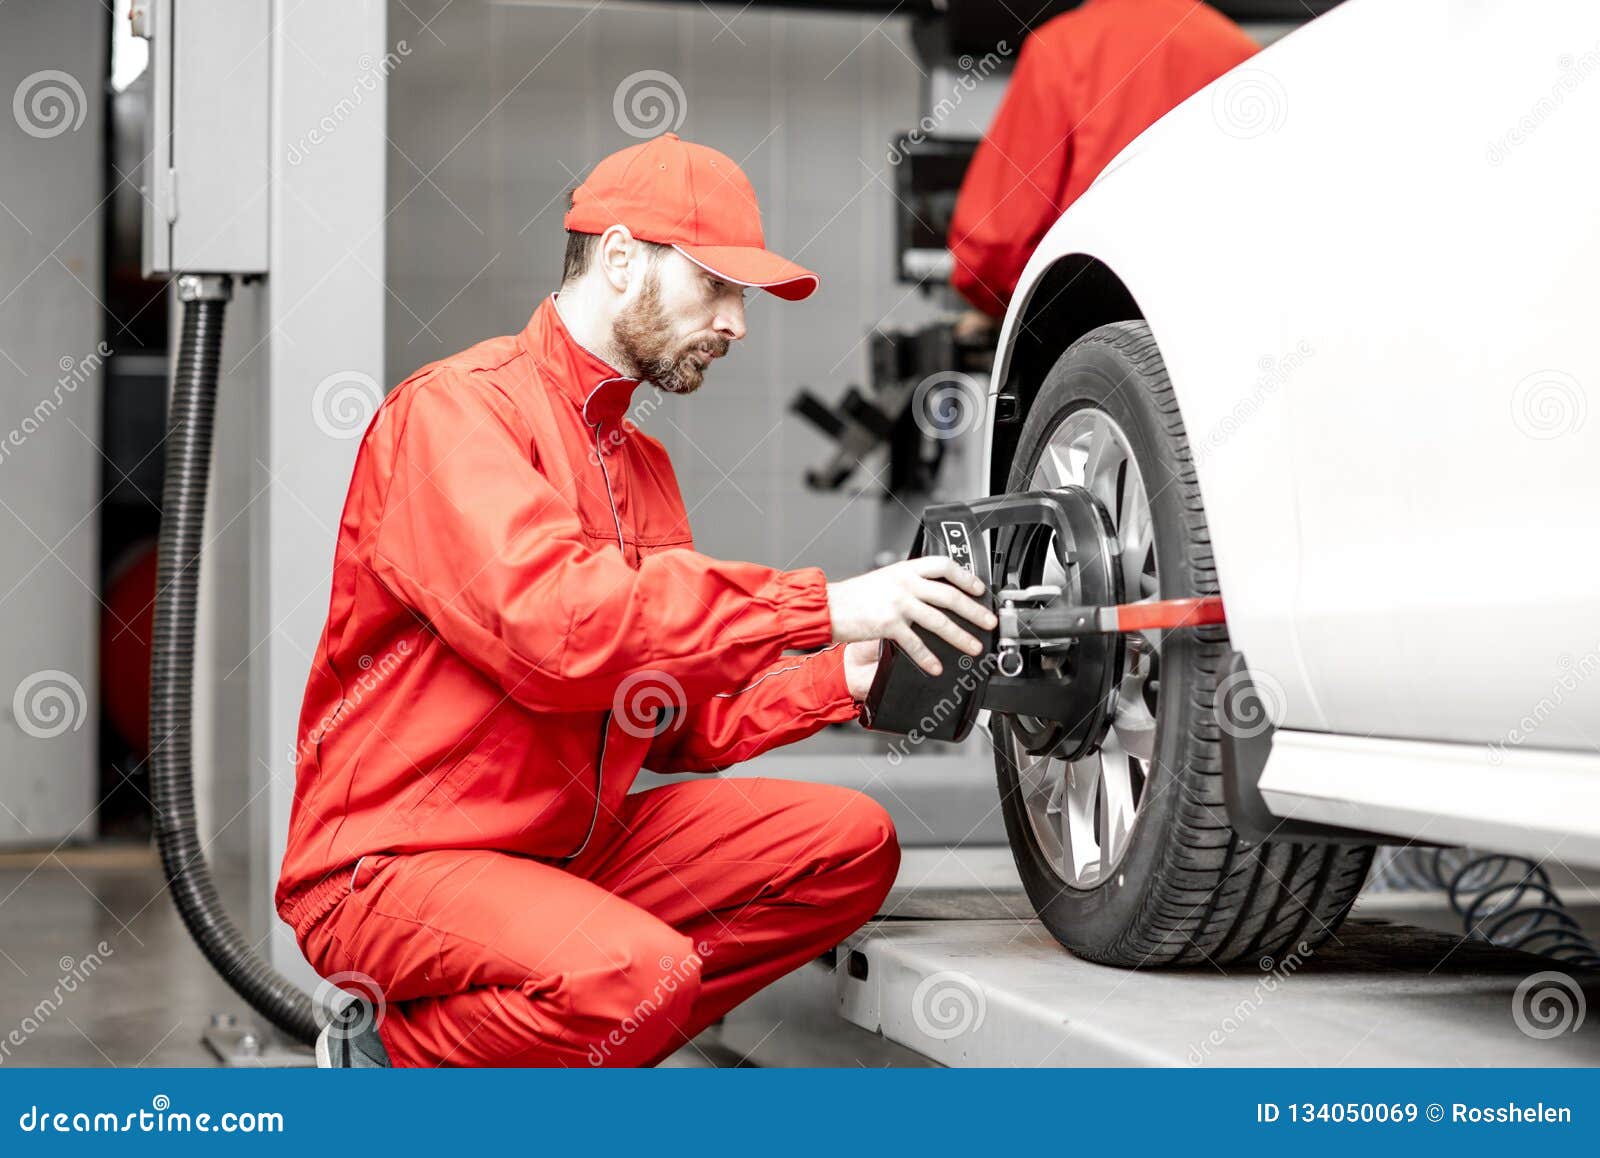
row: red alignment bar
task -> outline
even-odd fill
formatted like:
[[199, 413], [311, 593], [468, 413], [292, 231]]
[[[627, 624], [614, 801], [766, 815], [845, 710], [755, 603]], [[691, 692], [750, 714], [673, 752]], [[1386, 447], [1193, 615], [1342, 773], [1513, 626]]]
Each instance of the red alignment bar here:
[[1198, 597], [1118, 605], [1108, 609], [1113, 620], [1110, 629], [1118, 632], [1189, 627], [1226, 623], [1226, 617], [1222, 597]]

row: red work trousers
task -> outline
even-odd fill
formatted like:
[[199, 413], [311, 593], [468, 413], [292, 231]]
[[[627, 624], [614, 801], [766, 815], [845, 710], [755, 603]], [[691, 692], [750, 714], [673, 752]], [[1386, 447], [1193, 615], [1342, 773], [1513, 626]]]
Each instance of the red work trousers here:
[[892, 822], [880, 805], [853, 789], [779, 779], [706, 777], [628, 795], [619, 814], [606, 817], [579, 857], [563, 867], [493, 850], [444, 850], [365, 856], [350, 875], [350, 891], [303, 937], [308, 959], [324, 977], [358, 974], [372, 979], [345, 987], [382, 1000], [380, 1035], [395, 1066], [630, 1066], [655, 1064], [753, 993], [840, 942], [877, 911], [895, 878], [900, 854]]

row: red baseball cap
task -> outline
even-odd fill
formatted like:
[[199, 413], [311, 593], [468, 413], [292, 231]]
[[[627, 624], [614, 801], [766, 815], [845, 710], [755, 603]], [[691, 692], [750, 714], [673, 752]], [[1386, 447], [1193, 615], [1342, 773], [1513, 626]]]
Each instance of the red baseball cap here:
[[813, 272], [766, 249], [755, 190], [737, 163], [717, 150], [682, 139], [668, 131], [652, 140], [617, 151], [598, 162], [575, 192], [563, 224], [568, 231], [597, 234], [620, 223], [639, 239], [673, 247], [689, 259], [725, 281], [765, 289], [786, 300], [803, 300], [817, 288], [820, 278]]

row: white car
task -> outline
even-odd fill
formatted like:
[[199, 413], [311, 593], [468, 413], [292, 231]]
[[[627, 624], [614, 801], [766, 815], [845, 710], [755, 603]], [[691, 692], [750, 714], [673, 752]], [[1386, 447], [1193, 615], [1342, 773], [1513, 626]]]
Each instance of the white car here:
[[1113, 519], [1126, 599], [1222, 594], [1228, 626], [1150, 634], [1127, 647], [1110, 728], [1098, 750], [1070, 761], [1026, 741], [1026, 720], [991, 714], [1008, 831], [1022, 877], [1043, 920], [1069, 949], [1121, 965], [1247, 960], [1329, 936], [1360, 890], [1376, 842], [1462, 844], [1600, 865], [1600, 414], [1588, 413], [1600, 375], [1600, 6], [1589, 0], [1349, 0], [1197, 93], [1132, 143], [1052, 228], [1031, 258], [1005, 320], [989, 398], [986, 473], [993, 494], [1081, 485], [1096, 493]]

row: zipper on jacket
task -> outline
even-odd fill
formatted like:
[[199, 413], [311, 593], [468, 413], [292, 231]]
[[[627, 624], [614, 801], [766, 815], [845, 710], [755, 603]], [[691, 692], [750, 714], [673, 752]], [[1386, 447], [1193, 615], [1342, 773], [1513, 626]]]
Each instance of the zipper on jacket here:
[[[562, 859], [566, 861], [574, 860], [587, 846], [597, 825], [603, 785], [603, 767], [612, 712], [608, 709], [603, 715], [595, 775], [595, 803], [588, 829], [582, 841], [576, 850]], [[607, 467], [601, 447], [600, 424], [595, 422], [592, 426], [597, 461], [600, 465], [604, 479], [608, 502], [614, 521], [619, 549], [625, 555], [624, 540]]]

